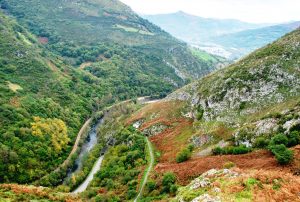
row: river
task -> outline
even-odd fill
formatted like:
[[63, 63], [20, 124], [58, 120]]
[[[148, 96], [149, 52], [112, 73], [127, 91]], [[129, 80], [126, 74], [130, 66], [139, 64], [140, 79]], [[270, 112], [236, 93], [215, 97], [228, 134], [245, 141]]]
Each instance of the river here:
[[[82, 164], [83, 160], [96, 145], [98, 140], [97, 135], [97, 130], [101, 125], [103, 122], [103, 118], [97, 122], [97, 123], [92, 126], [88, 133], [86, 140], [82, 146], [79, 154], [78, 157], [75, 162], [74, 167], [76, 169], [69, 171], [68, 175], [65, 181], [70, 179], [72, 176], [74, 174], [82, 169]], [[95, 164], [92, 171], [90, 172], [88, 177], [86, 179], [73, 193], [77, 193], [82, 192], [86, 189], [88, 185], [93, 178], [93, 176], [100, 168], [103, 157], [100, 157]]]
[[[74, 169], [68, 173], [66, 180], [70, 179], [72, 175], [73, 174], [81, 170], [82, 168], [82, 162], [85, 156], [94, 148], [97, 143], [98, 140], [97, 135], [97, 130], [102, 123], [103, 125], [103, 118], [102, 118], [94, 125], [92, 127], [88, 133], [87, 140], [82, 146], [80, 153], [78, 157], [75, 162], [75, 169]], [[88, 176], [84, 181], [84, 182], [77, 187], [72, 193], [75, 194], [79, 193], [84, 192], [90, 183], [93, 179], [94, 175], [95, 174], [100, 170], [102, 161], [103, 161], [104, 155], [103, 155], [98, 158]], [[142, 104], [146, 104], [153, 103], [158, 101], [160, 100], [153, 100], [149, 97], [141, 97], [137, 99], [138, 103]], [[128, 101], [123, 101], [126, 102]]]

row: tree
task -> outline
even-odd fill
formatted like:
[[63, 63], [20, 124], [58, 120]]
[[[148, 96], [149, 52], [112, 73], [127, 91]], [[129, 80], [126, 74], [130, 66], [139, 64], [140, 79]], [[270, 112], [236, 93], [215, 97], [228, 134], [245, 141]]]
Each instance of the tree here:
[[[168, 172], [164, 174], [162, 182], [163, 187], [163, 191], [169, 193], [171, 192], [171, 189], [172, 185], [174, 185], [176, 181], [176, 177], [173, 173], [169, 172]], [[172, 189], [173, 192], [175, 190], [173, 189]]]
[[52, 146], [54, 149], [56, 153], [60, 153], [62, 149], [63, 148], [68, 144], [70, 140], [67, 133], [67, 128], [65, 124], [62, 120], [58, 119], [45, 119], [38, 117], [34, 117], [34, 121], [35, 122], [31, 123], [31, 128], [32, 134], [46, 140], [46, 141], [50, 141]]

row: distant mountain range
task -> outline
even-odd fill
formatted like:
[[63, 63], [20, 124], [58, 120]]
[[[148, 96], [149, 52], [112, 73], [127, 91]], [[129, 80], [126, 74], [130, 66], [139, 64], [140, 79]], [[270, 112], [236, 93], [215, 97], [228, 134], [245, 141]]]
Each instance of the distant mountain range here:
[[300, 26], [300, 22], [294, 22], [283, 24], [274, 25], [270, 24], [254, 24], [232, 19], [221, 19], [205, 18], [192, 15], [180, 11], [175, 13], [154, 15], [143, 15], [143, 17], [170, 33], [174, 36], [192, 45], [201, 49], [217, 55], [232, 59], [237, 59], [249, 53], [254, 50], [263, 46], [277, 39]]

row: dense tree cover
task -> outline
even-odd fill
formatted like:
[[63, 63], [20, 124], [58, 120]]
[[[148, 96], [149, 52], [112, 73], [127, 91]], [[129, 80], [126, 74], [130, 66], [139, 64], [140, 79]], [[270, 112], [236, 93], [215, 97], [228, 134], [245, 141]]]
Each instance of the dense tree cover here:
[[[146, 164], [145, 149], [146, 151], [146, 143], [145, 139], [142, 134], [141, 134], [132, 127], [123, 130], [116, 135], [116, 142], [115, 146], [111, 147], [107, 153], [100, 170], [95, 176], [88, 190], [89, 197], [96, 196], [95, 199], [97, 201], [124, 201], [132, 199], [137, 195], [137, 187], [139, 182], [138, 177], [141, 171], [141, 167]], [[97, 194], [96, 190], [102, 190]]]
[[[115, 0], [112, 5], [109, 1], [103, 0], [91, 2], [86, 0], [78, 2], [74, 0], [66, 1], [52, 0], [54, 1], [33, 0], [20, 2], [15, 0], [1, 0], [2, 7], [11, 14], [18, 18], [19, 22], [30, 29], [35, 35], [48, 38], [48, 42], [45, 46], [49, 49], [58, 53], [73, 64], [80, 64], [87, 61], [92, 62], [110, 58], [114, 55], [118, 56], [124, 65], [118, 66], [120, 70], [125, 66], [132, 66], [131, 69], [145, 72], [144, 75], [149, 76], [154, 79], [157, 77], [161, 80], [155, 81], [165, 85], [164, 81], [170, 79], [178, 85], [184, 84], [183, 79], [176, 75], [173, 66], [188, 76], [186, 77], [196, 78], [211, 71], [215, 67], [210, 62], [193, 55], [191, 51], [187, 48], [187, 45], [177, 40], [153, 24], [141, 18], [120, 2]], [[139, 79], [140, 83], [144, 80]]]
[[41, 141], [45, 143], [48, 140], [50, 140], [51, 147], [54, 149], [55, 153], [59, 154], [64, 147], [68, 144], [70, 140], [67, 134], [67, 128], [65, 124], [62, 120], [56, 119], [42, 119], [39, 117], [35, 117], [33, 118], [34, 122], [31, 125], [31, 131], [32, 135], [37, 136]]
[[[174, 89], [186, 82], [175, 73], [174, 68], [180, 68], [187, 75], [196, 77], [210, 71], [210, 66], [205, 62], [199, 60], [189, 52], [185, 44], [179, 42], [152, 24], [140, 18], [128, 8], [121, 4], [111, 5], [106, 1], [99, 1], [96, 6], [87, 1], [82, 1], [80, 7], [73, 1], [43, 1], [39, 0], [21, 1], [12, 1], [0, 0], [1, 7], [5, 12], [0, 14], [0, 143], [0, 153], [7, 158], [0, 159], [0, 182], [8, 182], [29, 183], [37, 180], [54, 170], [67, 156], [71, 149], [79, 128], [90, 115], [93, 110], [98, 110], [117, 101], [147, 95], [162, 97]], [[52, 174], [50, 178], [44, 179], [46, 185], [55, 185], [59, 183], [66, 170]], [[116, 28], [115, 24], [121, 24], [143, 30], [144, 32], [133, 33], [125, 29]], [[94, 62], [83, 69], [73, 68], [85, 62]], [[18, 22], [13, 21], [7, 14], [17, 17]], [[121, 20], [122, 15], [131, 20]], [[40, 120], [33, 119], [38, 116]], [[95, 11], [94, 8], [102, 8]], [[154, 34], [142, 34], [148, 32]]]

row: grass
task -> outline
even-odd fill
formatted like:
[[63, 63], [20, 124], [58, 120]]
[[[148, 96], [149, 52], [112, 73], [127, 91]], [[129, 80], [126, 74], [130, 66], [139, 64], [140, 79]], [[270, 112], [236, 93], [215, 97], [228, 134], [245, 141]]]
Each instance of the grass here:
[[[153, 152], [154, 150], [152, 146], [150, 141], [149, 141], [146, 136], [145, 139], [147, 143], [147, 153], [146, 158], [148, 163], [149, 162], [148, 168], [144, 170], [144, 173], [142, 178], [140, 182], [140, 186], [139, 191], [140, 195], [139, 193], [137, 197], [136, 196], [136, 201], [143, 196], [144, 187], [146, 184], [148, 180], [150, 174], [155, 162], [155, 154]], [[151, 159], [151, 156], [153, 156], [153, 159]], [[151, 153], [152, 151], [152, 155]]]
[[12, 92], [17, 92], [18, 90], [22, 90], [23, 89], [20, 85], [13, 83], [12, 83], [9, 81], [7, 81], [7, 84], [10, 90], [14, 91]]
[[127, 32], [140, 33], [138, 34], [149, 35], [153, 36], [156, 34], [146, 31], [142, 30], [132, 27], [122, 25], [118, 24], [113, 27], [115, 28], [122, 29]]

